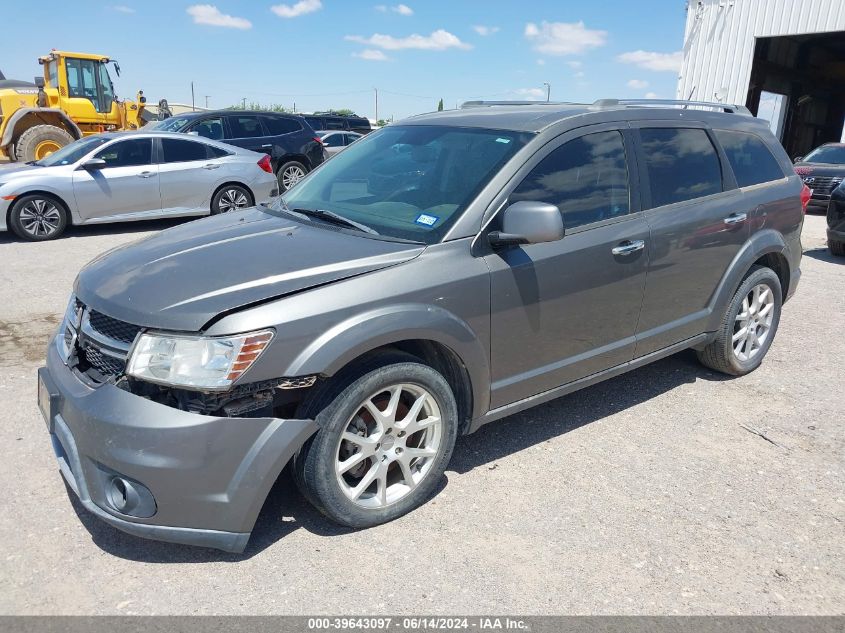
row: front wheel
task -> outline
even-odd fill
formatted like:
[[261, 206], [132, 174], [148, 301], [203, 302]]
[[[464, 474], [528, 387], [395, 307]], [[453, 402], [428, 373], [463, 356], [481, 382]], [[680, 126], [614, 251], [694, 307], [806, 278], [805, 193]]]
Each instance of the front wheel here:
[[353, 381], [340, 384], [321, 399], [322, 408], [315, 418], [322, 429], [301, 449], [294, 462], [297, 483], [305, 496], [328, 517], [340, 524], [356, 528], [370, 527], [396, 519], [423, 504], [433, 493], [451, 457], [458, 430], [458, 416], [455, 398], [446, 380], [435, 370], [410, 357], [367, 371]]
[[845, 256], [845, 242], [840, 242], [833, 240], [828, 239], [828, 246], [829, 250], [832, 255], [841, 257]]
[[711, 369], [734, 376], [740, 376], [751, 372], [761, 364], [772, 343], [778, 328], [782, 304], [782, 288], [778, 277], [770, 268], [755, 266], [744, 279], [727, 308], [726, 314], [713, 342], [697, 353], [700, 362]]
[[23, 195], [15, 201], [10, 212], [10, 228], [20, 238], [31, 241], [44, 241], [54, 239], [63, 234], [68, 222], [68, 216], [64, 206], [55, 199], [39, 194]]

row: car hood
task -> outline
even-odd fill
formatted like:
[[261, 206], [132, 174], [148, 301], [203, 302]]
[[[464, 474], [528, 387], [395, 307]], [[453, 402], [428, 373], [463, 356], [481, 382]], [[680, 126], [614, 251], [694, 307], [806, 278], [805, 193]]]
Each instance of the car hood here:
[[67, 169], [69, 166], [63, 166], [43, 167], [32, 165], [28, 165], [17, 163], [0, 165], [0, 184], [3, 184], [26, 178], [41, 178], [53, 175], [58, 171]]
[[215, 316], [241, 307], [405, 262], [419, 255], [426, 248], [422, 245], [366, 238], [349, 232], [317, 227], [285, 218], [257, 207], [240, 212], [220, 215], [171, 228], [132, 244], [112, 250], [95, 259], [80, 272], [75, 284], [75, 293], [80, 300], [96, 310], [114, 318], [141, 326], [184, 331], [199, 331]]

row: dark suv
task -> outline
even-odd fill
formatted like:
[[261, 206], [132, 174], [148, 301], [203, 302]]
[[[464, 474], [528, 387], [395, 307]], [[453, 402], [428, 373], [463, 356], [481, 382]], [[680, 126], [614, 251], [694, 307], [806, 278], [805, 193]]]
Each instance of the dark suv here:
[[823, 213], [827, 212], [832, 193], [845, 179], [845, 143], [827, 143], [814, 149], [804, 157], [795, 157], [795, 170], [802, 178], [811, 191], [812, 195], [807, 210], [813, 210]]
[[369, 134], [372, 130], [370, 122], [367, 118], [359, 116], [355, 114], [341, 114], [334, 112], [320, 112], [308, 115], [304, 115], [305, 120], [310, 124], [313, 129], [318, 130], [330, 131], [337, 130], [350, 131], [362, 134]]
[[325, 158], [323, 145], [314, 130], [302, 116], [270, 112], [228, 110], [219, 111], [183, 114], [152, 124], [153, 128], [165, 131], [191, 133], [270, 155], [272, 164], [280, 185], [280, 190], [284, 192], [295, 184], [310, 171], [322, 163]]
[[271, 487], [288, 463], [304, 496], [332, 520], [358, 529], [392, 520], [426, 502], [441, 481], [459, 434], [691, 347], [705, 366], [737, 377], [758, 368], [774, 340], [784, 302], [794, 293], [800, 277], [803, 184], [765, 122], [720, 104], [650, 104], [604, 101], [591, 105], [551, 104], [487, 105], [411, 118], [368, 135], [317, 169], [271, 207], [258, 207], [181, 225], [99, 257], [80, 272], [64, 317], [38, 375], [39, 401], [64, 475], [87, 509], [114, 526], [140, 536], [241, 552]]

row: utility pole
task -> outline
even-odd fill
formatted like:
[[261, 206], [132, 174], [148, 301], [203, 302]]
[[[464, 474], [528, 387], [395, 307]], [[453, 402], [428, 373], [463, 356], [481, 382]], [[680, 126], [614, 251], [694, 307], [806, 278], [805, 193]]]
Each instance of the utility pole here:
[[375, 86], [374, 88], [375, 100], [375, 118], [376, 124], [377, 124], [379, 120], [378, 115], [378, 90]]
[[208, 95], [206, 95], [204, 96], [205, 100], [205, 108], [208, 109], [209, 105], [209, 100], [210, 96]]
[[242, 98], [242, 102], [243, 104], [242, 109], [246, 109], [246, 97]]
[[542, 84], [546, 87], [547, 91], [547, 97], [546, 101], [549, 102], [550, 100], [550, 87], [551, 89], [550, 83], [546, 82], [545, 82]]
[[191, 99], [192, 105], [192, 111], [195, 111], [195, 104], [194, 87], [194, 83], [192, 80], [191, 84], [191, 88], [192, 100]]

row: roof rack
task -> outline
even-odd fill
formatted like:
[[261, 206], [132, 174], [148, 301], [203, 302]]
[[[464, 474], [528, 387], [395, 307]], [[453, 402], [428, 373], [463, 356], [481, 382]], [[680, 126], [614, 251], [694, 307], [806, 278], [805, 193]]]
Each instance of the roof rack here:
[[512, 101], [504, 100], [494, 101], [475, 100], [471, 101], [467, 101], [461, 104], [460, 108], [465, 109], [478, 107], [499, 106], [520, 106], [549, 105], [586, 105], [571, 102], [567, 102], [553, 101], [555, 102], [526, 100], [520, 101], [516, 100]]
[[647, 107], [674, 106], [684, 109], [694, 108], [697, 109], [708, 108], [724, 112], [751, 116], [751, 112], [744, 106], [725, 103], [683, 100], [661, 99], [600, 99], [592, 104], [596, 107], [607, 107], [620, 106]]

